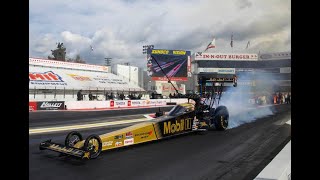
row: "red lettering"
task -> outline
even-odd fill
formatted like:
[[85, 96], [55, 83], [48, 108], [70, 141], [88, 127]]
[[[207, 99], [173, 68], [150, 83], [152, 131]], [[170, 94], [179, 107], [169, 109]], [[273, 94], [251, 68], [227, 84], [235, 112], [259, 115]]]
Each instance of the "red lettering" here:
[[210, 58], [210, 56], [208, 55], [203, 55], [204, 58]]
[[51, 79], [47, 74], [43, 74], [43, 75], [46, 79], [47, 80], [51, 80]]
[[37, 80], [39, 78], [42, 80], [46, 79], [40, 74], [37, 74], [29, 73], [29, 78], [32, 80]]
[[37, 73], [29, 73], [29, 76], [30, 80], [59, 80], [58, 76], [54, 74], [50, 73], [45, 74]]
[[214, 59], [214, 55], [211, 55], [211, 58]]

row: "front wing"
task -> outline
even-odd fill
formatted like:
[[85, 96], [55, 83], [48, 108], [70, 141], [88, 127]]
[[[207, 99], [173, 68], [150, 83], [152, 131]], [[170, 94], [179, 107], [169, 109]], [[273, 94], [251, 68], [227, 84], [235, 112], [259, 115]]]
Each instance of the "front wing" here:
[[86, 151], [85, 151], [82, 149], [77, 148], [73, 147], [67, 147], [64, 145], [56, 143], [51, 142], [51, 140], [46, 140], [48, 141], [41, 142], [39, 147], [41, 151], [46, 149], [51, 150], [57, 152], [59, 152], [63, 154], [74, 156], [82, 158], [89, 157], [90, 152]]

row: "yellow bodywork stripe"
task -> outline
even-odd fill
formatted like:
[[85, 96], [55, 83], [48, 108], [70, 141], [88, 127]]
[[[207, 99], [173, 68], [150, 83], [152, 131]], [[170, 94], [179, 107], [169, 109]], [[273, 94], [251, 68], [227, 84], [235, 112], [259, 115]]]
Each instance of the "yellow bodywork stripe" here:
[[152, 119], [154, 118], [141, 118], [137, 119], [127, 120], [115, 121], [100, 123], [93, 123], [89, 124], [77, 125], [63, 126], [57, 127], [41, 128], [37, 128], [29, 129], [29, 135], [36, 134], [46, 133], [53, 132], [63, 131], [83, 129], [93, 128], [98, 127], [102, 127], [116, 125], [132, 123], [147, 121]]

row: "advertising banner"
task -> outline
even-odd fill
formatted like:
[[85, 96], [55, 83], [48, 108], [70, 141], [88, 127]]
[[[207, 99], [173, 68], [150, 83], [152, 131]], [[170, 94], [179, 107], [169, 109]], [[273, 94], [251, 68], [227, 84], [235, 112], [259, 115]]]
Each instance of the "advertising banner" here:
[[114, 107], [127, 107], [128, 105], [128, 101], [126, 100], [117, 100], [115, 101], [114, 102]]
[[225, 74], [235, 74], [235, 68], [198, 68], [200, 74], [201, 73], [210, 73]]
[[36, 111], [37, 109], [37, 102], [29, 102], [29, 111]]
[[[165, 77], [167, 76], [169, 77], [171, 81], [187, 81], [187, 77], [191, 77], [191, 51], [177, 50], [154, 49], [149, 49], [148, 54], [147, 63], [147, 67], [148, 75], [152, 77], [152, 80], [163, 81], [167, 81], [169, 80]], [[164, 73], [162, 71], [163, 69]], [[165, 72], [166, 76], [164, 74]]]
[[223, 53], [208, 53], [199, 52], [195, 53], [195, 60], [224, 60], [241, 61], [257, 61], [258, 59], [258, 55], [256, 54], [251, 54], [243, 53], [239, 54]]
[[[146, 106], [146, 100], [131, 100], [131, 106], [133, 107]], [[129, 106], [129, 103], [128, 104]]]
[[61, 76], [53, 71], [48, 71], [44, 72], [29, 72], [29, 81], [31, 85], [45, 85], [62, 86], [66, 86], [67, 84]]
[[36, 58], [29, 58], [29, 64], [42, 66], [55, 67], [68, 68], [86, 70], [92, 70], [99, 71], [108, 72], [108, 68], [107, 66], [95, 65], [90, 64], [76, 63], [63, 61], [51, 60]]
[[64, 110], [65, 105], [64, 101], [41, 101], [37, 102], [37, 110]]

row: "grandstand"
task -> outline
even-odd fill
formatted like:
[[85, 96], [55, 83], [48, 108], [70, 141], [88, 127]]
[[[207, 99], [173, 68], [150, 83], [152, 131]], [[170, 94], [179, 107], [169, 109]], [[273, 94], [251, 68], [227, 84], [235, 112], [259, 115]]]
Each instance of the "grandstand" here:
[[29, 57], [29, 101], [72, 101], [77, 100], [77, 92], [82, 89], [83, 100], [89, 100], [88, 94], [91, 93], [94, 100], [106, 100], [111, 93], [114, 95], [113, 99], [117, 99], [119, 94], [123, 94], [127, 95], [132, 94], [140, 94], [145, 92], [144, 89], [114, 74], [110, 73], [108, 66], [93, 65], [89, 64], [76, 63], [35, 58]]

